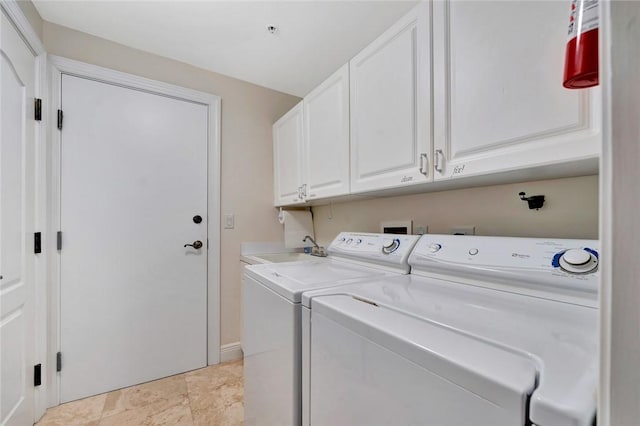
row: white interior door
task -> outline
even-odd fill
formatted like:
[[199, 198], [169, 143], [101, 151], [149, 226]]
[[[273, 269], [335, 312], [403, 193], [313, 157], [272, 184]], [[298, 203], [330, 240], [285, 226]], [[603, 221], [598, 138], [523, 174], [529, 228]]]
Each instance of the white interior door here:
[[[61, 401], [64, 402], [205, 366], [207, 361], [207, 122], [208, 108], [204, 105], [64, 74], [61, 83], [61, 99], [64, 121], [61, 137], [61, 346], [63, 365], [61, 376]], [[183, 247], [200, 240], [203, 248]], [[194, 218], [197, 214], [203, 219], [199, 224]]]
[[8, 426], [21, 426], [34, 424], [34, 391], [33, 370], [35, 350], [34, 303], [34, 254], [33, 250], [34, 204], [34, 164], [35, 124], [33, 115], [35, 75], [35, 57], [2, 11], [1, 24], [0, 113], [1, 117], [0, 164], [0, 424]]

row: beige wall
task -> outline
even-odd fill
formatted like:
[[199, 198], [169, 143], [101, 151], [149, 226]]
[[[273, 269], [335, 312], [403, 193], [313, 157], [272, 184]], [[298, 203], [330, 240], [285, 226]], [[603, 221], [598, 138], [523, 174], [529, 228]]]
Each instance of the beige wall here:
[[[313, 208], [315, 232], [320, 242], [326, 245], [341, 231], [379, 232], [379, 221], [412, 219], [415, 225], [428, 225], [430, 233], [449, 233], [450, 227], [467, 225], [476, 226], [476, 235], [576, 238], [598, 239], [598, 176], [581, 177], [474, 188], [349, 202]], [[527, 203], [520, 200], [517, 194], [522, 191], [530, 195], [546, 195], [545, 206], [538, 211], [528, 209]]]
[[298, 98], [131, 48], [44, 21], [43, 30], [43, 41], [49, 53], [218, 95], [222, 97], [221, 150], [221, 214], [235, 213], [235, 229], [221, 229], [221, 344], [237, 342], [240, 337], [240, 268], [239, 263], [240, 243], [244, 241], [278, 241], [282, 239], [282, 229], [277, 220], [277, 212], [272, 206], [272, 123], [298, 102]]

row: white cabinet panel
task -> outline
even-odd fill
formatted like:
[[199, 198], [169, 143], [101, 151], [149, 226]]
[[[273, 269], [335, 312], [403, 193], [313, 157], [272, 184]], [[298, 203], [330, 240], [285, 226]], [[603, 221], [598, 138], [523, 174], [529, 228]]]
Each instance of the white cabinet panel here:
[[403, 18], [350, 61], [351, 129], [351, 192], [360, 192], [426, 182], [432, 178], [427, 165], [431, 155], [430, 107], [431, 103], [430, 82], [430, 9], [428, 3], [421, 3]]
[[274, 172], [274, 202], [276, 206], [302, 203], [304, 201], [299, 190], [302, 184], [302, 180], [303, 144], [303, 102], [300, 102], [273, 125]]
[[468, 2], [434, 2], [434, 110], [436, 161], [435, 179], [484, 174], [596, 157], [599, 151], [598, 89], [574, 91], [561, 87], [569, 7], [563, 2], [518, 1]]
[[303, 173], [306, 178], [303, 185], [307, 200], [332, 196], [344, 195], [349, 193], [349, 68], [347, 63], [304, 98], [304, 108], [305, 130], [304, 134], [305, 158]]

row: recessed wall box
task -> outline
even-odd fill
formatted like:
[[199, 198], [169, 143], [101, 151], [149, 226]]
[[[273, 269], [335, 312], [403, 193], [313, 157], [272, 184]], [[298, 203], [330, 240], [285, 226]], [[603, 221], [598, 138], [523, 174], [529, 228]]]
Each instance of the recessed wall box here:
[[380, 223], [380, 232], [382, 233], [395, 234], [399, 234], [412, 235], [412, 220], [406, 220], [404, 221], [386, 221]]

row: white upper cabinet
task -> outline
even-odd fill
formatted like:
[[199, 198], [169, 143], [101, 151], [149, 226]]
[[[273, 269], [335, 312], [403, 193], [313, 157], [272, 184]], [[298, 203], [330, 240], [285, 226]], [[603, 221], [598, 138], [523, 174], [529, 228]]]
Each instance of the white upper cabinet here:
[[426, 2], [420, 4], [350, 61], [351, 143], [351, 192], [355, 193], [427, 182], [432, 179], [430, 164], [432, 148], [431, 125], [431, 100], [430, 27], [430, 5]]
[[349, 194], [349, 68], [347, 63], [304, 98], [304, 148], [305, 160], [303, 164], [303, 193], [307, 200]]
[[542, 1], [445, 1], [436, 1], [434, 5], [434, 126], [435, 153], [434, 166], [435, 180], [522, 169], [535, 166], [545, 166], [592, 158], [594, 165], [599, 154], [600, 133], [599, 126], [600, 89], [570, 90], [563, 88], [562, 81], [570, 2]]
[[[523, 0], [503, 1], [460, 1], [436, 0], [422, 2], [312, 92], [297, 106], [274, 125], [276, 205], [290, 205], [350, 194], [381, 191], [387, 194], [434, 190], [476, 183], [474, 176], [494, 184], [519, 180], [579, 175], [597, 172], [601, 138], [601, 94], [599, 88], [576, 90], [565, 89], [562, 84], [570, 5], [564, 2]], [[456, 178], [470, 177], [457, 183]]]
[[305, 202], [302, 196], [302, 163], [304, 158], [303, 151], [303, 102], [300, 102], [273, 125], [274, 185], [275, 206], [297, 204]]

